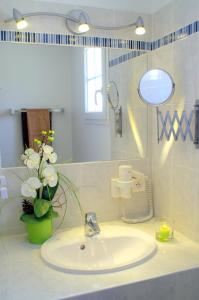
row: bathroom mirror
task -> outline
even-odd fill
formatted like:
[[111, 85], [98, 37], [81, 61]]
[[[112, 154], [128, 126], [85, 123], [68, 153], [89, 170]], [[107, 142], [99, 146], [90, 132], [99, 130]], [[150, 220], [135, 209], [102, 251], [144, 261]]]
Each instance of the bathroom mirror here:
[[175, 86], [174, 82], [170, 74], [164, 70], [160, 69], [154, 69], [147, 71], [141, 78], [139, 83], [138, 92], [141, 99], [146, 103], [152, 105], [159, 105], [164, 103], [168, 101], [172, 96], [174, 94]]
[[[137, 88], [140, 76], [146, 70], [147, 62], [146, 55], [134, 58], [130, 55], [132, 51], [123, 49], [113, 49], [35, 45], [31, 45], [11, 43], [0, 43], [0, 101], [1, 105], [0, 114], [0, 139], [1, 167], [7, 167], [22, 166], [20, 158], [24, 148], [23, 143], [22, 113], [24, 109], [34, 108], [38, 109], [45, 108], [52, 110], [51, 115], [52, 127], [55, 131], [55, 139], [53, 145], [58, 155], [58, 163], [73, 162], [71, 163], [84, 162], [135, 159], [145, 156], [147, 144], [147, 108], [140, 103]], [[119, 95], [119, 107], [122, 106], [122, 124], [117, 123], [119, 129], [122, 128], [122, 135], [116, 134], [115, 117], [108, 100], [106, 88], [110, 81], [116, 82]], [[113, 107], [118, 105], [117, 91], [111, 90], [111, 99]], [[126, 62], [121, 57], [129, 58]], [[96, 94], [98, 90], [102, 92]]]

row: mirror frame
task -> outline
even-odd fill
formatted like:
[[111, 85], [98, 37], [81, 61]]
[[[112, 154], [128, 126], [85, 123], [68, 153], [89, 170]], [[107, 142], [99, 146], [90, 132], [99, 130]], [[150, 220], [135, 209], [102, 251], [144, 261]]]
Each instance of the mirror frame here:
[[[176, 86], [174, 81], [172, 77], [168, 72], [163, 69], [159, 68], [153, 68], [155, 69], [150, 69], [145, 72], [144, 72], [139, 81], [138, 87], [137, 92], [138, 90], [138, 94], [143, 103], [148, 104], [146, 105], [156, 106], [156, 107], [160, 105], [164, 104], [170, 100], [174, 94], [175, 92], [175, 86]], [[146, 101], [146, 99], [142, 96], [140, 87], [141, 83], [141, 82], [143, 78], [148, 72], [152, 71], [153, 70], [157, 70], [162, 71], [167, 74], [171, 81], [172, 85], [172, 89], [170, 94], [168, 98], [162, 102], [157, 104], [153, 104]]]

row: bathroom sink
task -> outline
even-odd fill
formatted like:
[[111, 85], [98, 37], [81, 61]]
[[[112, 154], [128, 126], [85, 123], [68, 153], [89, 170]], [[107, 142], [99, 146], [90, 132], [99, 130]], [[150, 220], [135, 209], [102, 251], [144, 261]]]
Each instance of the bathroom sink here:
[[103, 223], [105, 224], [100, 224], [101, 233], [93, 238], [85, 237], [84, 232], [84, 228], [82, 227], [75, 228], [58, 234], [53, 237], [42, 245], [41, 250], [41, 256], [47, 264], [61, 271], [76, 273], [104, 273], [117, 271], [129, 268], [142, 263], [151, 257], [152, 257], [156, 249], [156, 244], [154, 239], [147, 234], [130, 226], [124, 225], [112, 225]]

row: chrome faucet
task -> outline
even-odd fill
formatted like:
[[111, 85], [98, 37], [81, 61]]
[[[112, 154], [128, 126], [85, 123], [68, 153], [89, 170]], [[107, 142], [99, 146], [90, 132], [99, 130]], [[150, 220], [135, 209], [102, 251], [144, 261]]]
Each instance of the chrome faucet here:
[[86, 213], [85, 218], [85, 235], [88, 237], [92, 237], [100, 233], [100, 230], [99, 226], [97, 222], [96, 213], [92, 212], [88, 212], [90, 213]]

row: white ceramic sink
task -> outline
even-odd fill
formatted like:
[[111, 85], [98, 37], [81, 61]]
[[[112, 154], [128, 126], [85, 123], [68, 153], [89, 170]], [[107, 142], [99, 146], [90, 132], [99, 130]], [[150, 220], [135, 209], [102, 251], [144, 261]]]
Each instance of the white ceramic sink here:
[[154, 254], [156, 249], [156, 244], [153, 238], [147, 234], [130, 226], [122, 225], [111, 225], [103, 223], [105, 224], [100, 224], [101, 233], [93, 238], [86, 238], [84, 235], [84, 228], [75, 228], [58, 234], [53, 237], [42, 245], [41, 250], [41, 256], [49, 265], [61, 271], [77, 273], [101, 273], [117, 271], [135, 266], [144, 262]]

